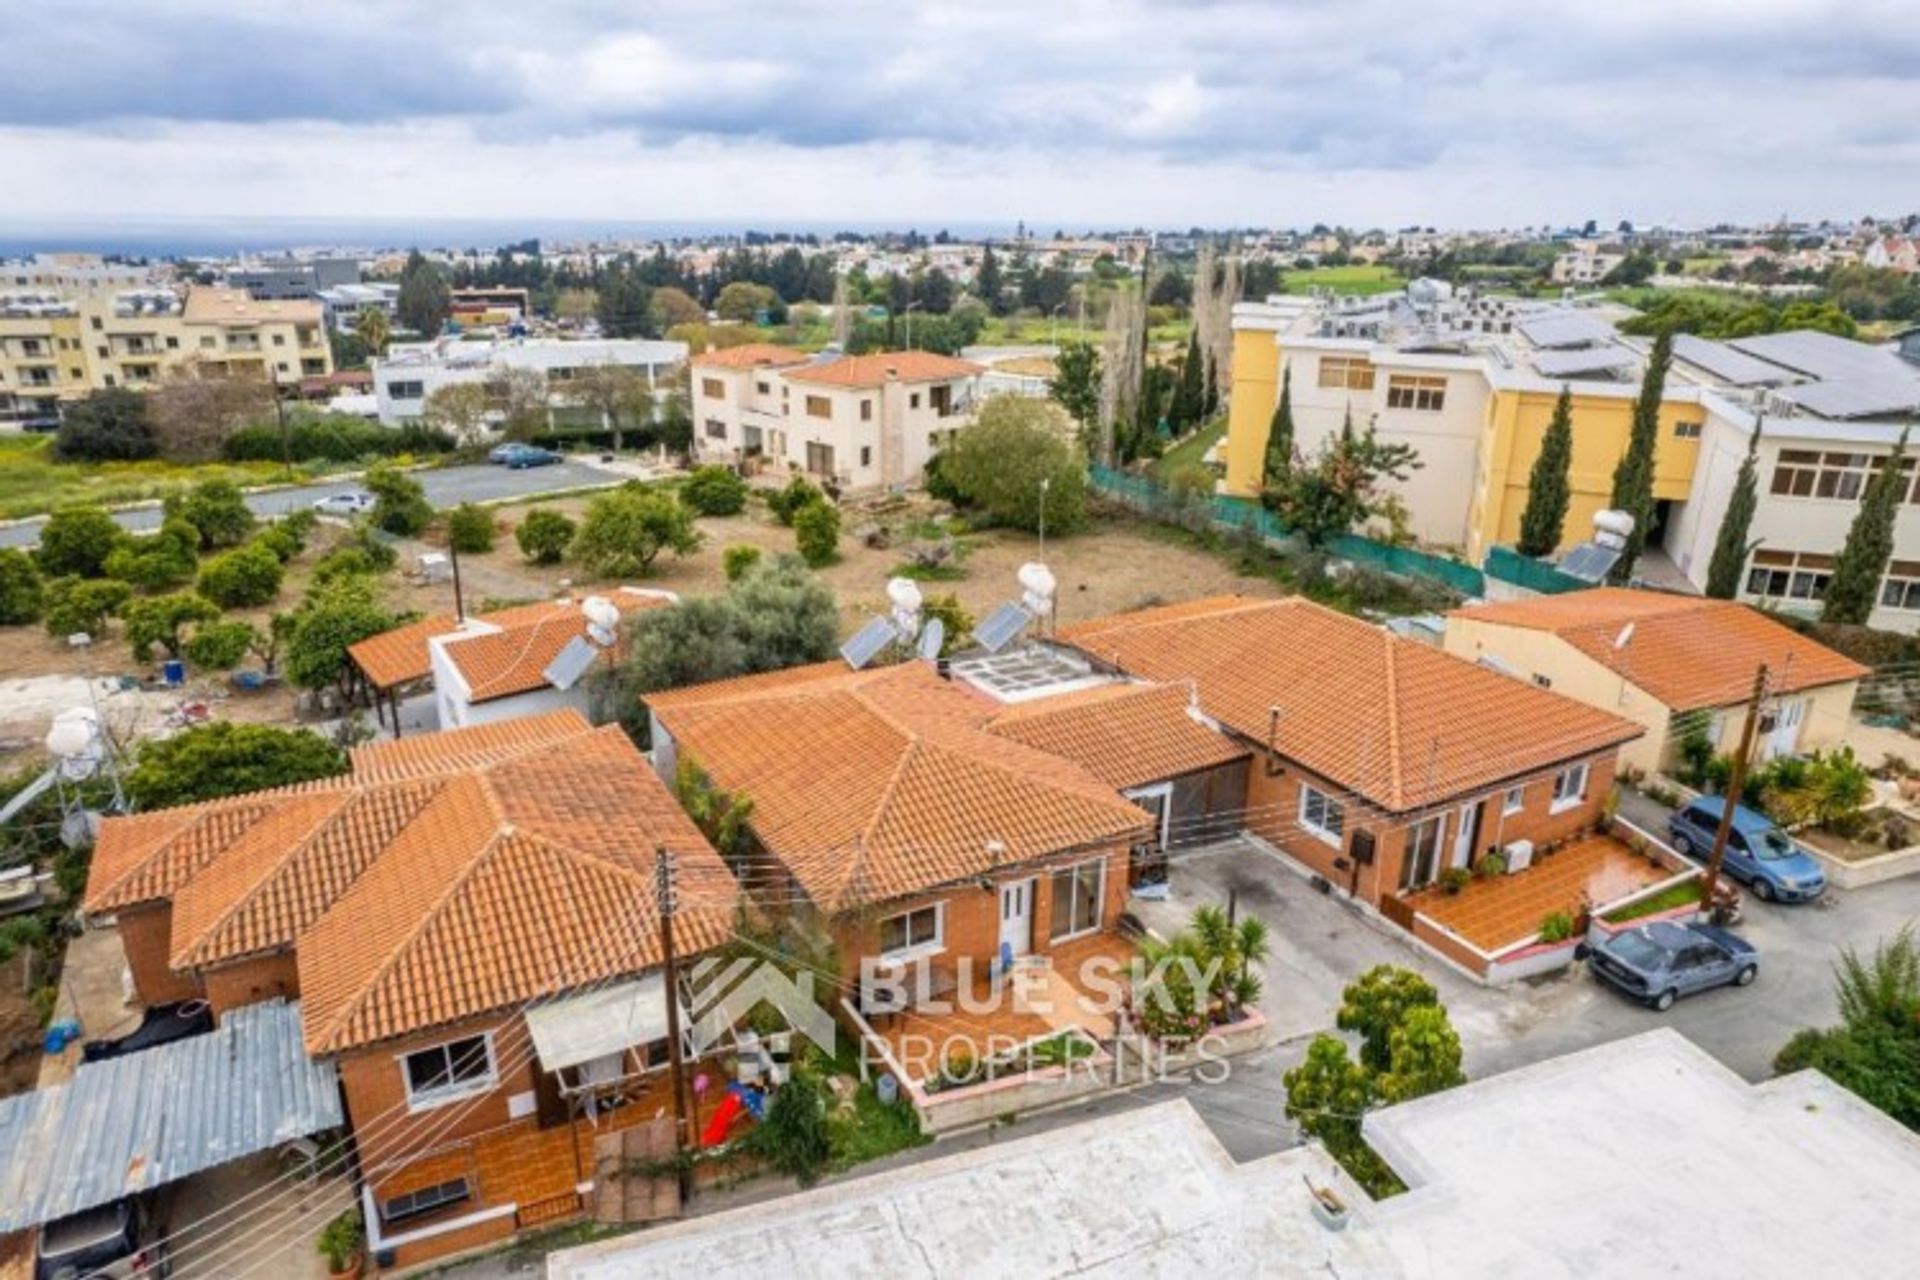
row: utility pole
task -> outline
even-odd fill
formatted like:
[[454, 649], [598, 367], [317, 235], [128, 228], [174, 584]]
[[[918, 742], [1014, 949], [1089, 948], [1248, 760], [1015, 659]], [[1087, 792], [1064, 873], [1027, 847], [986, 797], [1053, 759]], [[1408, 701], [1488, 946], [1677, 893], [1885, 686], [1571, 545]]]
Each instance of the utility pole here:
[[[663, 846], [656, 849], [656, 882], [665, 985], [670, 1077], [673, 1099], [673, 1125], [676, 1156], [687, 1150], [690, 1125], [687, 1121], [686, 1084], [679, 1014], [678, 979], [673, 920], [677, 910], [677, 893], [675, 855]], [[682, 1166], [679, 1174], [680, 1194], [683, 1202], [691, 1199], [693, 1186], [691, 1166]]]
[[283, 468], [290, 478], [292, 473], [289, 432], [283, 399], [281, 397], [277, 371], [269, 365], [269, 379], [278, 425], [282, 454]]
[[449, 558], [451, 566], [456, 610], [456, 623], [464, 623], [465, 619], [464, 603], [460, 571], [458, 550], [449, 544]]
[[1703, 885], [1702, 907], [1710, 913], [1713, 905], [1713, 898], [1731, 829], [1734, 810], [1740, 799], [1757, 730], [1761, 707], [1768, 690], [1769, 674], [1766, 664], [1762, 662], [1757, 669], [1738, 748], [1732, 762], [1722, 813], [1716, 831]]

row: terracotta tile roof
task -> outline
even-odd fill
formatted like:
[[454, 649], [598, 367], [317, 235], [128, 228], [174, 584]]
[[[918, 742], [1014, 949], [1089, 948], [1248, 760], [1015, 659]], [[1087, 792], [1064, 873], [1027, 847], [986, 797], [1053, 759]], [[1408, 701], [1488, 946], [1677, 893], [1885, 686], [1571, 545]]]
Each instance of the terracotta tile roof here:
[[[545, 671], [571, 640], [589, 634], [582, 601], [566, 601], [522, 608], [509, 617], [504, 614], [483, 616], [476, 621], [499, 629], [436, 638], [444, 647], [448, 658], [468, 684], [468, 702], [477, 704], [549, 686]], [[678, 599], [670, 593], [622, 588], [602, 596], [614, 605], [623, 619], [638, 612], [670, 606]]]
[[784, 370], [782, 375], [789, 381], [848, 387], [880, 387], [892, 378], [911, 383], [943, 381], [986, 373], [986, 367], [972, 362], [924, 351], [902, 351], [845, 357], [828, 362]]
[[995, 715], [988, 726], [989, 732], [1076, 762], [1114, 788], [1131, 788], [1231, 762], [1249, 754], [1246, 746], [1199, 723], [1188, 712], [1190, 692], [1183, 686], [1142, 683], [1118, 683], [1017, 704]]
[[898, 897], [1076, 847], [1128, 840], [1148, 828], [1148, 816], [1080, 765], [984, 731], [994, 704], [944, 680], [922, 663], [830, 674], [822, 665], [702, 690], [683, 690], [649, 704], [680, 750], [723, 787], [752, 797], [754, 833], [818, 904], [830, 912]]
[[694, 355], [690, 362], [693, 366], [715, 368], [746, 368], [804, 363], [811, 358], [808, 353], [776, 344], [762, 343], [750, 343], [732, 347], [722, 348]]
[[1203, 711], [1257, 745], [1267, 742], [1272, 710], [1279, 710], [1276, 743], [1281, 754], [1390, 811], [1400, 812], [1482, 789], [1502, 780], [1630, 740], [1643, 732], [1638, 725], [1491, 671], [1296, 597], [1274, 601], [1220, 597], [1084, 622], [1061, 630], [1061, 639], [1136, 676], [1165, 681], [1195, 681]]
[[434, 734], [432, 749], [366, 748], [354, 755], [368, 770], [346, 780], [104, 822], [87, 909], [168, 897], [174, 907], [171, 963], [182, 969], [293, 947], [300, 979], [305, 1037], [310, 1053], [332, 1053], [466, 1019], [542, 995], [658, 965], [653, 861], [662, 846], [677, 853], [683, 904], [678, 932], [689, 955], [730, 937], [738, 894], [731, 874], [618, 727], [594, 730], [575, 712]]
[[[431, 674], [430, 640], [455, 633], [461, 628], [453, 613], [432, 615], [348, 646], [348, 655], [372, 684], [383, 689], [426, 678]], [[557, 617], [578, 616], [579, 604], [574, 601], [541, 601], [471, 616], [470, 622], [510, 631]], [[620, 591], [609, 595], [620, 604]]]
[[[1677, 712], [1739, 704], [1749, 695], [1756, 666], [1767, 662], [1774, 690], [1787, 693], [1861, 679], [1871, 670], [1745, 605], [1734, 602], [1634, 589], [1608, 587], [1458, 609], [1450, 617], [1553, 633], [1584, 654], [1632, 682]], [[1617, 643], [1629, 623], [1634, 629], [1625, 646]]]

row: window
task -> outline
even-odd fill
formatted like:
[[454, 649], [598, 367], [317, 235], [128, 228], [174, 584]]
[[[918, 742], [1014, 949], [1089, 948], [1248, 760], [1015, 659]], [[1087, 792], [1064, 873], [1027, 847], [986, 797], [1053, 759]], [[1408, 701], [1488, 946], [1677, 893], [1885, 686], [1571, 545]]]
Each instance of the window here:
[[871, 455], [872, 451], [870, 446], [862, 446], [860, 449], [860, 466], [864, 468], [871, 466]]
[[921, 407], [921, 393], [915, 392], [910, 394], [909, 399], [909, 408], [916, 410]]
[[819, 442], [808, 442], [805, 448], [806, 468], [809, 473], [824, 477], [833, 477], [835, 460], [833, 447]]
[[1370, 362], [1363, 358], [1323, 356], [1319, 362], [1317, 384], [1320, 389], [1372, 390], [1375, 384], [1375, 371]]
[[1338, 848], [1343, 844], [1344, 811], [1342, 806], [1326, 794], [1313, 787], [1302, 784], [1300, 796], [1300, 823], [1311, 833], [1320, 839]]
[[1505, 793], [1503, 800], [1502, 811], [1503, 816], [1510, 816], [1523, 811], [1525, 800], [1525, 789], [1522, 785], [1508, 789]]
[[423, 382], [416, 380], [411, 381], [393, 381], [388, 384], [388, 393], [391, 398], [397, 400], [418, 400], [424, 397], [424, 387]]
[[770, 394], [770, 384], [765, 381], [758, 381], [756, 385], [757, 394], [766, 395]]
[[1825, 555], [1761, 549], [1753, 553], [1746, 584], [1747, 594], [1784, 599], [1821, 600], [1831, 579], [1835, 557]]
[[[1783, 449], [1774, 470], [1770, 490], [1773, 495], [1852, 501], [1860, 499], [1869, 478], [1885, 466], [1885, 457], [1858, 453]], [[1903, 471], [1912, 472], [1916, 460], [1907, 457], [1902, 464]], [[1901, 496], [1908, 501], [1918, 500], [1910, 490]]]
[[199, 340], [199, 344], [202, 349], [209, 350], [216, 348], [216, 338], [212, 335], [202, 335]]
[[480, 1035], [460, 1039], [403, 1055], [402, 1064], [410, 1108], [417, 1109], [434, 1106], [491, 1089], [496, 1081], [490, 1036]]
[[1405, 891], [1430, 883], [1437, 871], [1446, 825], [1446, 816], [1442, 814], [1419, 821], [1409, 832], [1406, 856], [1401, 869], [1400, 888]]
[[1538, 687], [1550, 689], [1553, 683], [1552, 678], [1542, 673], [1535, 673], [1532, 677], [1533, 683]]
[[1674, 438], [1688, 440], [1700, 438], [1702, 432], [1703, 424], [1698, 421], [1682, 421], [1674, 423]]
[[886, 955], [941, 947], [942, 941], [942, 912], [939, 904], [934, 904], [881, 920], [879, 928], [881, 952]]
[[1444, 408], [1446, 381], [1444, 377], [1394, 375], [1389, 378], [1387, 393], [1387, 404], [1390, 409], [1409, 409], [1423, 411], [1438, 411]]
[[701, 386], [703, 396], [712, 399], [725, 399], [725, 388], [722, 380], [715, 378], [703, 378]]
[[1920, 610], [1920, 562], [1895, 560], [1890, 562], [1881, 590], [1881, 604], [1890, 608], [1906, 610]]
[[831, 401], [828, 397], [810, 395], [805, 398], [805, 411], [808, 416], [823, 419], [831, 419], [832, 415]]
[[1584, 801], [1588, 777], [1588, 765], [1583, 762], [1564, 769], [1555, 776], [1551, 812], [1560, 812]]
[[872, 415], [873, 403], [871, 399], [863, 399], [860, 403], [860, 420], [866, 422], [872, 420]]
[[1095, 859], [1055, 871], [1052, 876], [1052, 898], [1049, 940], [1056, 941], [1097, 929], [1101, 923], [1105, 868], [1105, 859]]
[[272, 335], [272, 345], [277, 346], [285, 346], [285, 335], [277, 332]]
[[706, 438], [724, 440], [726, 436], [726, 424], [720, 419], [708, 418], [704, 423]]
[[94, 330], [98, 331], [103, 328], [103, 322], [101, 317], [90, 317], [91, 326]]

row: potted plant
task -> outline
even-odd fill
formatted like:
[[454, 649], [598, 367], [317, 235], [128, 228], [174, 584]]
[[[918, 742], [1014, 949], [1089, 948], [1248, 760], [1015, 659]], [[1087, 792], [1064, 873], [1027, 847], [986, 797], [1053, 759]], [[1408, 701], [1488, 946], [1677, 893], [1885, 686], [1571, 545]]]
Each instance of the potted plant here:
[[1458, 895], [1472, 879], [1472, 873], [1465, 867], [1452, 866], [1442, 871], [1438, 878], [1444, 892], [1450, 895]]
[[362, 1224], [358, 1209], [348, 1209], [328, 1223], [318, 1237], [317, 1249], [327, 1261], [330, 1276], [359, 1278], [363, 1273], [364, 1256]]

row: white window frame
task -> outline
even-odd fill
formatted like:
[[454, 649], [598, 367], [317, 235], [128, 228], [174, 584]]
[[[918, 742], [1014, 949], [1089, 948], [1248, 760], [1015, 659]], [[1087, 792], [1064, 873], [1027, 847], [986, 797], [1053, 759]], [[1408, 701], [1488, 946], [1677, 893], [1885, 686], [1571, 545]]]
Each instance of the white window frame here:
[[[882, 949], [879, 953], [881, 958], [890, 961], [935, 954], [944, 950], [945, 904], [943, 900], [919, 906], [883, 917], [877, 923], [877, 934], [884, 937], [886, 925], [894, 920], [905, 919], [910, 921], [905, 932], [910, 941], [904, 946], [890, 950]], [[911, 918], [930, 909], [934, 914], [934, 932], [930, 941], [912, 942]]]
[[[1106, 904], [1106, 881], [1108, 861], [1104, 856], [1053, 868], [1048, 874], [1050, 895], [1048, 928], [1050, 945], [1066, 942], [1098, 932], [1104, 925]], [[1071, 927], [1073, 923], [1070, 909], [1069, 932], [1057, 935], [1052, 932], [1052, 916], [1053, 902], [1057, 900], [1056, 877], [1071, 872], [1077, 885], [1081, 872], [1090, 867], [1095, 868], [1097, 883], [1096, 893], [1093, 900], [1095, 904], [1095, 918], [1091, 923], [1076, 929]]]
[[1503, 795], [1502, 816], [1507, 817], [1521, 812], [1525, 806], [1525, 786], [1521, 785], [1508, 788]]
[[[498, 1086], [498, 1062], [492, 1030], [470, 1036], [460, 1036], [446, 1041], [396, 1054], [395, 1059], [406, 1093], [409, 1113], [416, 1113], [431, 1110], [492, 1091]], [[446, 1054], [451, 1046], [473, 1039], [480, 1039], [486, 1047], [486, 1074], [484, 1078], [458, 1082], [441, 1087], [422, 1091], [415, 1089], [407, 1063], [412, 1057], [436, 1051]], [[451, 1054], [447, 1055], [451, 1069]]]
[[[1303, 782], [1300, 787], [1299, 810], [1299, 821], [1302, 828], [1323, 842], [1337, 849], [1344, 847], [1344, 807], [1328, 793]], [[1337, 829], [1315, 821], [1309, 815], [1310, 797], [1318, 797], [1321, 803], [1323, 816], [1332, 816], [1339, 824]]]
[[[1557, 814], [1579, 806], [1586, 800], [1586, 792], [1590, 777], [1589, 764], [1584, 761], [1566, 767], [1555, 775], [1553, 797], [1550, 813]], [[1577, 778], [1577, 786], [1571, 788], [1566, 784]]]

